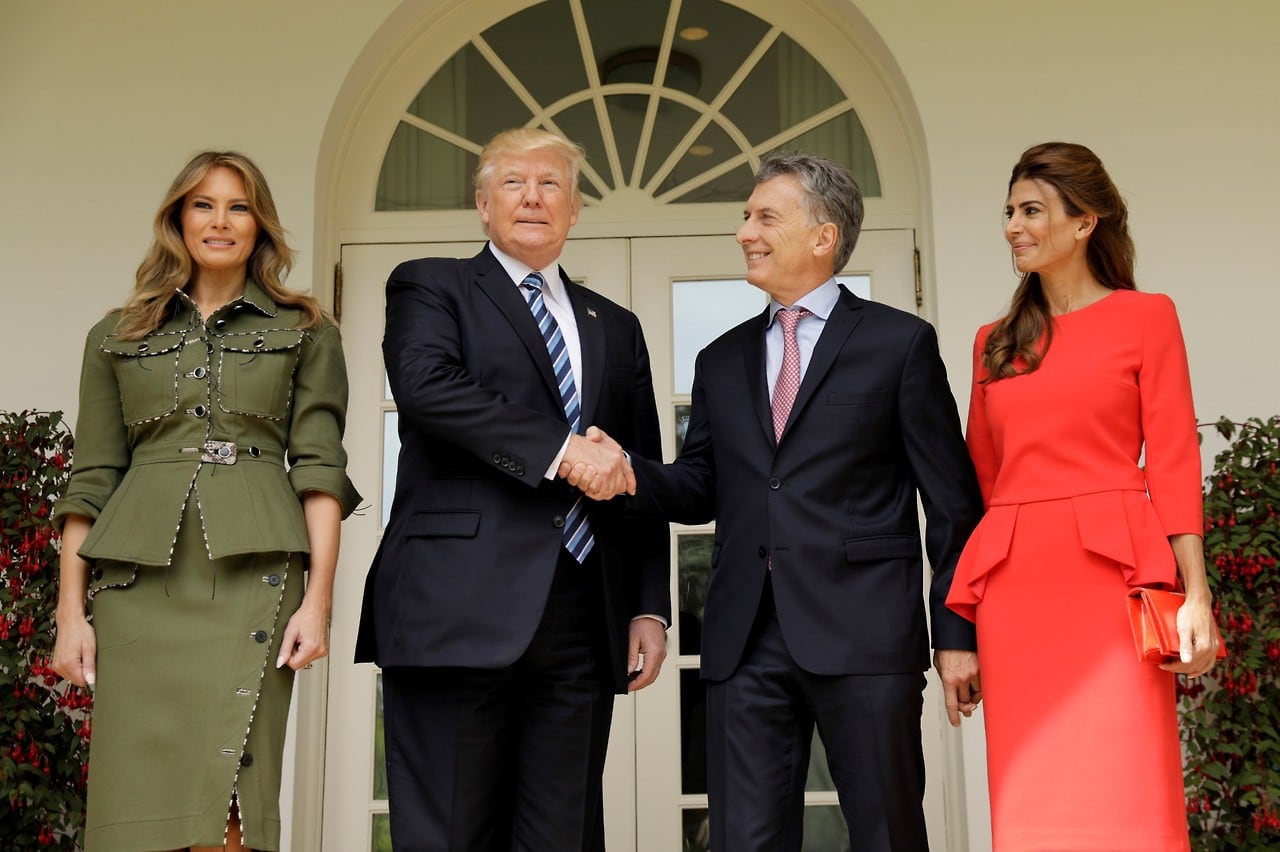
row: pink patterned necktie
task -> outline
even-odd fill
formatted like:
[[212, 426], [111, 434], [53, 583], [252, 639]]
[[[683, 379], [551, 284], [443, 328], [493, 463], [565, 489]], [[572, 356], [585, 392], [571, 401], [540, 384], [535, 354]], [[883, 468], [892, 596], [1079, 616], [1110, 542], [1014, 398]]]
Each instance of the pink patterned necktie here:
[[772, 412], [775, 435], [775, 441], [779, 439], [784, 429], [800, 385], [800, 355], [796, 332], [800, 319], [812, 313], [805, 308], [785, 309], [778, 310], [775, 317], [781, 323], [784, 341], [782, 364], [775, 385], [772, 401]]

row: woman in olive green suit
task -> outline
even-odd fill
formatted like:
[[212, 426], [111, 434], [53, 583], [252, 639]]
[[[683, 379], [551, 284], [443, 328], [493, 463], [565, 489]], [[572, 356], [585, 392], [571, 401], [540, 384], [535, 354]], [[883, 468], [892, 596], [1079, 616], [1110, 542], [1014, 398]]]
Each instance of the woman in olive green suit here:
[[312, 299], [282, 286], [293, 260], [265, 180], [253, 162], [234, 152], [205, 152], [195, 157], [175, 179], [155, 220], [155, 237], [128, 302], [92, 328], [85, 345], [73, 471], [67, 493], [54, 509], [63, 537], [54, 668], [72, 682], [96, 687], [88, 791], [87, 851], [203, 848], [273, 850], [279, 847], [278, 801], [284, 733], [294, 671], [326, 655], [340, 522], [360, 500], [345, 472], [344, 426], [348, 384], [338, 330]]

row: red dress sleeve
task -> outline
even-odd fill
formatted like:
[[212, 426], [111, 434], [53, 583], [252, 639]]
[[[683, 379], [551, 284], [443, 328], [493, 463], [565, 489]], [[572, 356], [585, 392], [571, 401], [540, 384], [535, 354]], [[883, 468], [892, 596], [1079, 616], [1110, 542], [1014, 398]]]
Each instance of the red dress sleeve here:
[[1142, 428], [1145, 445], [1145, 475], [1149, 496], [1167, 536], [1186, 533], [1203, 534], [1203, 507], [1201, 458], [1186, 350], [1174, 304], [1167, 296], [1160, 295], [1151, 300], [1143, 331], [1142, 360], [1138, 373]]
[[974, 341], [971, 389], [966, 430], [966, 440], [975, 468], [985, 507], [989, 505], [999, 467], [999, 461], [986, 411], [986, 385], [981, 382], [987, 373], [982, 363], [982, 353], [991, 325], [979, 329]]

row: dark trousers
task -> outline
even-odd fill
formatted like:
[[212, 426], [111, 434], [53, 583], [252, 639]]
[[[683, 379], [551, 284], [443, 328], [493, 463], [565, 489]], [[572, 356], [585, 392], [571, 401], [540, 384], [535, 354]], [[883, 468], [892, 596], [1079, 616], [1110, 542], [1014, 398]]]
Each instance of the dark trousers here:
[[384, 671], [384, 709], [391, 834], [396, 852], [572, 852], [604, 848], [601, 833], [601, 779], [612, 711], [613, 689], [603, 657], [604, 637], [599, 565], [591, 558], [582, 566], [562, 551], [544, 614], [528, 649], [516, 663], [503, 669], [429, 668], [389, 668]]
[[805, 784], [815, 723], [825, 750], [854, 852], [889, 850], [915, 852], [928, 849], [922, 802], [925, 784], [920, 722], [925, 680], [922, 674], [822, 676], [804, 671], [792, 660], [779, 625], [769, 581], [741, 665], [727, 680], [708, 683], [708, 787], [712, 850], [716, 852], [799, 852], [802, 847]]

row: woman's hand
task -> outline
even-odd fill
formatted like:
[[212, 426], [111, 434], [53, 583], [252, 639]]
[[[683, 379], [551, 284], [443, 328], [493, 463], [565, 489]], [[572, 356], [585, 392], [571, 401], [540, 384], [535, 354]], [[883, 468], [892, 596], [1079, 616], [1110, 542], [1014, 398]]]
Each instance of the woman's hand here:
[[1162, 664], [1161, 669], [1197, 678], [1209, 671], [1215, 663], [1219, 643], [1212, 610], [1211, 598], [1203, 595], [1194, 597], [1189, 595], [1178, 611], [1176, 621], [1180, 641], [1181, 661]]
[[55, 672], [77, 686], [93, 686], [96, 679], [96, 633], [83, 613], [64, 616], [60, 611], [56, 617], [57, 628], [55, 645], [51, 666]]
[[309, 603], [305, 597], [303, 603], [288, 621], [276, 665], [277, 669], [286, 664], [296, 671], [329, 654], [329, 632], [330, 614], [327, 607]]
[[[329, 628], [332, 605], [333, 580], [337, 561], [341, 507], [335, 498], [324, 492], [306, 492], [302, 498], [310, 548], [310, 568], [306, 576], [306, 590], [300, 607], [288, 621], [276, 665], [278, 669], [287, 663], [295, 671], [329, 655]], [[294, 582], [292, 571], [289, 582]]]
[[1169, 537], [1183, 585], [1186, 590], [1186, 600], [1177, 613], [1176, 622], [1180, 641], [1181, 657], [1179, 661], [1160, 665], [1164, 670], [1195, 677], [1205, 674], [1214, 666], [1219, 645], [1212, 607], [1212, 594], [1207, 583], [1203, 554], [1203, 539], [1197, 534], [1180, 534]]
[[61, 531], [62, 541], [60, 555], [58, 600], [55, 614], [56, 638], [51, 667], [61, 676], [77, 686], [93, 686], [96, 679], [96, 634], [86, 615], [86, 605], [89, 565], [78, 553], [92, 528], [92, 520], [81, 515], [68, 515]]
[[333, 496], [322, 492], [306, 492], [302, 498], [310, 548], [310, 569], [307, 573], [305, 594], [299, 608], [288, 621], [276, 664], [277, 668], [287, 664], [296, 671], [327, 655], [329, 651], [329, 628], [332, 603], [333, 580], [337, 560], [341, 506]]

